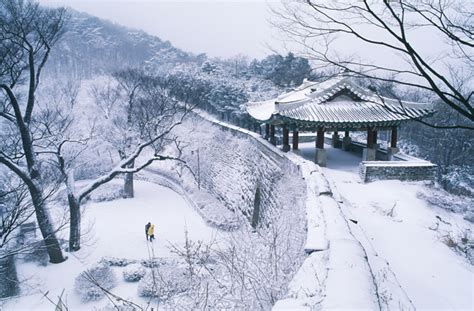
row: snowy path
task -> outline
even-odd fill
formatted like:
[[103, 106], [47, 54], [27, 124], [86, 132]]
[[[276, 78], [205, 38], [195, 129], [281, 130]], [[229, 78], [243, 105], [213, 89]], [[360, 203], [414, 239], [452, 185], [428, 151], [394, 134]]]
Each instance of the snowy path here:
[[142, 259], [148, 256], [147, 244], [144, 227], [148, 220], [155, 225], [155, 240], [153, 244], [156, 256], [170, 256], [168, 246], [171, 244], [183, 244], [185, 231], [187, 229], [190, 239], [209, 241], [213, 238], [215, 229], [210, 228], [193, 208], [177, 193], [167, 188], [143, 181], [136, 181], [136, 197], [132, 199], [122, 199], [106, 202], [91, 204], [87, 209], [84, 216], [86, 222], [93, 224], [92, 235], [94, 239], [91, 246], [86, 249], [95, 260], [103, 256], [123, 257], [133, 259]]
[[[88, 224], [93, 224], [92, 228], [86, 235], [81, 250], [73, 255], [66, 253], [69, 258], [66, 262], [56, 265], [39, 266], [34, 263], [18, 264], [18, 271], [22, 279], [27, 280], [23, 283], [25, 296], [10, 300], [6, 305], [0, 305], [0, 310], [50, 310], [55, 308], [38, 291], [49, 292], [48, 296], [56, 301], [62, 290], [71, 310], [90, 310], [106, 304], [108, 300], [104, 299], [96, 303], [82, 303], [74, 291], [74, 280], [78, 274], [98, 261], [105, 256], [111, 256], [130, 259], [145, 259], [149, 257], [147, 245], [152, 245], [145, 240], [144, 226], [149, 221], [155, 224], [155, 232], [156, 240], [152, 243], [156, 256], [172, 256], [168, 248], [169, 243], [183, 245], [185, 228], [187, 228], [190, 239], [209, 241], [214, 238], [216, 230], [206, 225], [204, 221], [194, 209], [178, 194], [168, 188], [144, 181], [135, 181], [135, 199], [121, 199], [99, 203], [92, 203], [86, 207], [83, 218], [83, 231], [87, 231]], [[136, 283], [121, 283], [112, 291], [122, 296], [140, 302], [144, 300], [136, 295]], [[116, 275], [120, 280], [122, 275]]]
[[[459, 216], [441, 209], [429, 206], [416, 196], [423, 186], [419, 183], [413, 183], [394, 181], [379, 181], [366, 184], [362, 184], [357, 174], [360, 157], [327, 146], [328, 167], [323, 169], [324, 174], [333, 185], [336, 197], [340, 195], [343, 202], [342, 207], [345, 216], [357, 220], [359, 224], [351, 226], [357, 229], [362, 243], [375, 254], [388, 262], [398, 281], [417, 309], [441, 309], [472, 310], [474, 306], [474, 269], [465, 259], [456, 254], [440, 241], [443, 231], [438, 232], [428, 229], [435, 227], [438, 216], [451, 224], [446, 230], [456, 231], [473, 227]], [[311, 160], [314, 156], [314, 143], [303, 144], [300, 155]]]

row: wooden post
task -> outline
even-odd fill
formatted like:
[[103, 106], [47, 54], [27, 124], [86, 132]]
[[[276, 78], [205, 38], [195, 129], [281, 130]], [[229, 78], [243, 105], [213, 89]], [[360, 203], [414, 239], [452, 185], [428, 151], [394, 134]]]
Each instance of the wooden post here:
[[283, 128], [283, 146], [282, 150], [285, 152], [289, 151], [290, 150], [289, 139], [289, 130], [287, 125], [284, 125]]
[[393, 126], [395, 127], [392, 127], [391, 132], [391, 147], [393, 148], [397, 148], [397, 133], [398, 135], [397, 131], [397, 127]]
[[367, 130], [367, 148], [368, 148], [372, 149], [374, 145], [374, 134], [373, 129], [369, 127]]
[[270, 143], [274, 145], [276, 145], [275, 128], [275, 126], [274, 125], [270, 125]]
[[264, 138], [267, 139], [269, 138], [270, 134], [270, 125], [267, 123], [265, 123], [265, 134]]
[[320, 126], [317, 130], [316, 144], [316, 148], [320, 149], [324, 149], [324, 129], [321, 127]]
[[339, 135], [337, 130], [335, 130], [332, 136], [332, 145], [335, 149], [336, 148], [340, 147], [340, 140]]
[[299, 134], [298, 130], [293, 130], [293, 143], [292, 141], [293, 146], [293, 150], [297, 150], [298, 149], [299, 139]]
[[350, 134], [349, 131], [345, 131], [345, 133], [342, 142], [342, 149], [347, 151], [350, 150], [351, 146], [351, 139], [349, 135]]
[[373, 132], [373, 144], [377, 144], [377, 135], [378, 133], [376, 129], [374, 129]]

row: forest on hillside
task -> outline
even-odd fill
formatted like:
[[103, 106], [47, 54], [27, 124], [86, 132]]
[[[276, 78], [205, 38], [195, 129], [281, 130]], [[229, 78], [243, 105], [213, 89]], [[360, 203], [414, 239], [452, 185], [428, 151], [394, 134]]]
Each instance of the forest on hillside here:
[[[228, 59], [209, 58], [205, 53], [197, 55], [177, 49], [170, 43], [140, 31], [132, 30], [85, 14], [73, 11], [67, 25], [67, 31], [52, 54], [44, 76], [62, 75], [66, 81], [88, 79], [96, 75], [110, 75], [125, 68], [139, 68], [149, 74], [159, 77], [165, 87], [179, 100], [185, 101], [204, 109], [222, 119], [254, 130], [258, 127], [245, 112], [245, 104], [250, 101], [258, 101], [274, 98], [301, 84], [303, 80], [320, 81], [332, 76], [338, 72], [327, 68], [323, 70], [312, 68], [310, 59], [297, 56], [290, 52], [286, 55], [270, 55], [261, 60], [249, 58], [243, 55]], [[401, 127], [400, 135], [403, 151], [409, 154], [429, 160], [438, 165], [437, 180], [444, 189], [457, 194], [470, 195], [474, 185], [474, 161], [472, 152], [474, 137], [471, 130], [434, 128], [418, 122], [411, 122]], [[438, 103], [436, 98], [426, 92], [409, 90], [399, 85], [366, 79], [361, 82], [369, 87], [377, 86], [381, 94], [402, 99], [423, 102], [434, 102], [438, 112], [427, 122], [437, 124], [457, 124], [470, 122]]]

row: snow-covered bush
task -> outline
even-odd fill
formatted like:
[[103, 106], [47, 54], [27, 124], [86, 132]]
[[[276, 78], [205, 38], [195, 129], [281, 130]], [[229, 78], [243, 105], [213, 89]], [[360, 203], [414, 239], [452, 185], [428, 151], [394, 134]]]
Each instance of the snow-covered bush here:
[[474, 197], [474, 166], [465, 165], [461, 166], [457, 166], [453, 165], [453, 166], [448, 167], [448, 173], [442, 176], [441, 181], [444, 185], [447, 190], [453, 193], [467, 196]]
[[185, 269], [176, 264], [164, 264], [157, 268], [151, 269], [140, 281], [138, 285], [138, 295], [142, 297], [154, 297], [160, 299], [160, 301], [165, 302], [173, 296], [186, 291], [189, 289], [189, 283], [185, 273]]
[[118, 303], [116, 302], [112, 303], [108, 303], [105, 307], [101, 308], [100, 311], [136, 311], [137, 309], [136, 305], [133, 305], [135, 304], [124, 301], [122, 301]]
[[468, 229], [461, 232], [457, 233], [450, 232], [443, 236], [442, 235], [441, 241], [457, 253], [467, 258], [468, 261], [472, 264], [474, 264], [474, 236], [472, 232]]
[[75, 280], [75, 289], [78, 294], [83, 302], [94, 301], [101, 299], [105, 295], [104, 291], [113, 288], [116, 284], [116, 279], [114, 273], [110, 267], [103, 263], [99, 263], [99, 264], [93, 267], [82, 272]]
[[155, 268], [164, 265], [177, 265], [177, 264], [176, 260], [169, 258], [154, 258], [150, 259], [145, 259], [140, 261], [140, 264], [145, 267], [148, 268]]
[[429, 187], [417, 193], [417, 197], [422, 199], [434, 206], [464, 215], [464, 218], [472, 222], [471, 216], [474, 211], [474, 199], [471, 197], [460, 196], [451, 194], [448, 192], [438, 187]]
[[123, 186], [119, 184], [110, 183], [102, 185], [90, 194], [89, 199], [94, 202], [100, 202], [111, 201], [123, 197]]
[[112, 266], [123, 267], [136, 262], [136, 260], [132, 260], [124, 258], [119, 258], [115, 257], [105, 256], [99, 261], [102, 263], [103, 263], [108, 266]]
[[128, 266], [123, 272], [123, 277], [125, 281], [130, 282], [136, 282], [143, 278], [145, 276], [146, 272], [145, 268], [137, 264], [133, 264], [135, 265]]
[[[94, 202], [103, 202], [115, 200], [123, 197], [124, 192], [123, 191], [123, 185], [111, 183], [109, 183], [101, 186], [95, 190], [89, 195], [84, 199]], [[60, 189], [55, 196], [56, 201], [61, 205], [68, 206], [68, 202], [67, 193], [66, 189]], [[81, 181], [78, 181], [77, 184], [81, 185]]]

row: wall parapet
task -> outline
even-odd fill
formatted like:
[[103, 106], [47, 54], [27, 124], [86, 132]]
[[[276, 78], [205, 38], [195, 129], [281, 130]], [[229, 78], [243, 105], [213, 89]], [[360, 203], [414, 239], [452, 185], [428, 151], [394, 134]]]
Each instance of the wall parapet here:
[[394, 179], [404, 181], [427, 181], [434, 182], [436, 174], [437, 165], [426, 161], [362, 161], [359, 166], [359, 173], [360, 177], [363, 182], [369, 182], [379, 180], [392, 180]]

